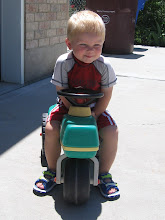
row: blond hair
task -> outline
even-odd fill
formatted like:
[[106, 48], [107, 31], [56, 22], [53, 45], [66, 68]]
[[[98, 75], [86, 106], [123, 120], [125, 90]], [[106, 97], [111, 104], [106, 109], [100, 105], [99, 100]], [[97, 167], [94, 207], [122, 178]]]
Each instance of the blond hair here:
[[72, 15], [68, 21], [67, 33], [67, 37], [71, 42], [77, 34], [86, 33], [84, 32], [94, 33], [102, 37], [103, 41], [105, 40], [105, 25], [102, 19], [99, 15], [92, 11], [86, 10], [75, 13], [75, 14]]

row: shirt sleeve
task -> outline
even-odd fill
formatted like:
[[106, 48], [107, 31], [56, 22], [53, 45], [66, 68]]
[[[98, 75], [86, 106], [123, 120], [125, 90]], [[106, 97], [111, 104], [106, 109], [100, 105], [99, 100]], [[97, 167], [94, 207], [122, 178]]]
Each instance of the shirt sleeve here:
[[98, 60], [97, 64], [97, 68], [101, 75], [101, 87], [104, 88], [108, 88], [114, 86], [116, 84], [117, 78], [113, 68], [112, 67], [108, 58], [106, 57], [100, 56], [100, 58]]
[[54, 70], [51, 81], [51, 83], [57, 86], [61, 87], [68, 88], [68, 78], [66, 65], [66, 61], [68, 54], [64, 54], [60, 56], [57, 60], [55, 65]]

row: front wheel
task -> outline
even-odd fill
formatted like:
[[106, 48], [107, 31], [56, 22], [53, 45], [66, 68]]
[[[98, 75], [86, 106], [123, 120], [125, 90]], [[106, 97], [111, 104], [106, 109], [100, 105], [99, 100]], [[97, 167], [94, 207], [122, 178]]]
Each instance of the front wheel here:
[[63, 196], [66, 201], [70, 203], [73, 203], [77, 205], [81, 204], [85, 202], [89, 199], [90, 193], [90, 172], [89, 161], [86, 159], [68, 159], [66, 162], [64, 170], [64, 177], [63, 192]]

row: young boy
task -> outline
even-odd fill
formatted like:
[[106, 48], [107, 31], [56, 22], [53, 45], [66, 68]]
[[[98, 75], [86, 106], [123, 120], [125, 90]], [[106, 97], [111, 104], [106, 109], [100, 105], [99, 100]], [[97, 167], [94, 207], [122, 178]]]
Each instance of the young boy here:
[[[93, 12], [88, 10], [85, 10], [72, 15], [68, 22], [67, 35], [66, 44], [71, 51], [70, 53], [61, 55], [57, 60], [51, 82], [56, 86], [57, 91], [66, 88], [76, 88], [91, 89], [95, 91], [103, 92], [104, 96], [98, 100], [92, 110], [92, 114], [96, 119], [100, 136], [103, 141], [99, 152], [100, 156], [99, 178], [100, 182], [99, 187], [102, 194], [105, 197], [112, 200], [116, 199], [120, 197], [119, 190], [116, 183], [113, 182], [111, 174], [108, 173], [114, 161], [117, 151], [118, 135], [118, 131], [116, 123], [106, 110], [112, 95], [113, 86], [116, 82], [116, 76], [107, 58], [101, 56], [102, 48], [105, 38], [105, 26], [100, 16]], [[65, 97], [61, 97], [55, 108], [50, 113], [47, 122], [45, 132], [45, 151], [49, 169], [47, 171], [43, 172], [44, 176], [38, 179], [35, 183], [33, 189], [38, 192], [45, 193], [51, 190], [55, 185], [54, 179], [56, 175], [56, 163], [61, 151], [60, 140], [60, 125], [64, 114], [67, 114], [70, 104]]]

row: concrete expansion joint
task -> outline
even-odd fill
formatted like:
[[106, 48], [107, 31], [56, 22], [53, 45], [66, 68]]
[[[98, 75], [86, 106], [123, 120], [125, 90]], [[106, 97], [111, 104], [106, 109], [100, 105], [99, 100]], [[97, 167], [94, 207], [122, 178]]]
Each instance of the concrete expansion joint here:
[[146, 77], [133, 76], [125, 75], [116, 74], [117, 77], [124, 77], [122, 78], [126, 77], [129, 78], [133, 78], [141, 80], [149, 80], [160, 81], [164, 81], [165, 83], [165, 80], [163, 79], [152, 78]]

